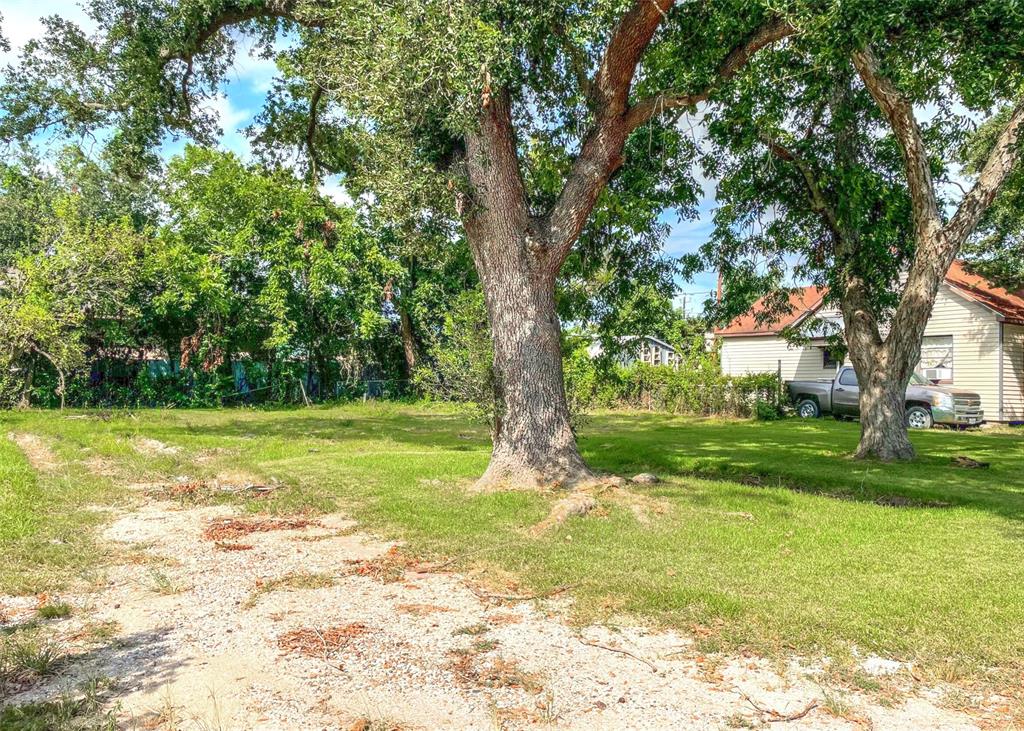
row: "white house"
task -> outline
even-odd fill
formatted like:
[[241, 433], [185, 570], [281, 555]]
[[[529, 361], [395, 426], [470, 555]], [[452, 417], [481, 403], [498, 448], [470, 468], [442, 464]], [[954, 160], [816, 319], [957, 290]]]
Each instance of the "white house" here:
[[[978, 392], [988, 421], [1024, 422], [1024, 292], [1010, 292], [966, 271], [961, 262], [955, 262], [940, 287], [931, 317], [926, 327], [918, 373], [935, 382], [952, 385]], [[778, 335], [782, 329], [811, 317], [843, 323], [838, 312], [823, 307], [824, 291], [816, 287], [806, 287], [791, 296], [792, 313], [770, 324], [758, 324], [755, 317], [760, 301], [750, 311], [714, 332], [721, 341], [721, 360], [723, 372], [728, 375], [781, 371], [783, 380], [832, 378], [839, 364], [827, 350], [824, 338], [812, 339], [808, 346], [792, 346]]]
[[[652, 365], [665, 365], [676, 366], [679, 362], [679, 357], [674, 348], [664, 341], [652, 336], [622, 336], [617, 339], [621, 346], [621, 353], [618, 358], [621, 365], [629, 365], [635, 362], [640, 362]], [[588, 355], [593, 359], [603, 354], [603, 348], [599, 341], [595, 340], [588, 348]]]

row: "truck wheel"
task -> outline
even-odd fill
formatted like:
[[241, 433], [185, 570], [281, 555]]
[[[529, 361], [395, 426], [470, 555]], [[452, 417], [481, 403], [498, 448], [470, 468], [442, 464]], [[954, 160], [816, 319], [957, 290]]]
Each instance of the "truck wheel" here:
[[820, 417], [820, 410], [817, 402], [811, 399], [803, 399], [797, 403], [797, 412], [800, 417], [806, 419]]
[[918, 429], [928, 429], [932, 427], [934, 422], [931, 412], [926, 408], [919, 406], [913, 406], [907, 409], [906, 416], [906, 423], [909, 428]]

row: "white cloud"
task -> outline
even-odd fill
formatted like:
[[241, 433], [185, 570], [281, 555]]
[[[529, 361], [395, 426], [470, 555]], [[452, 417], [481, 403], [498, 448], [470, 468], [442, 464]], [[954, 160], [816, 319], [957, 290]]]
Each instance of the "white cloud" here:
[[58, 15], [77, 24], [87, 31], [94, 29], [94, 25], [84, 12], [79, 4], [65, 0], [0, 0], [0, 16], [2, 16], [2, 34], [11, 43], [11, 51], [0, 54], [0, 64], [14, 63], [21, 50], [28, 41], [41, 36], [43, 31], [42, 17]]
[[214, 114], [223, 133], [220, 139], [220, 147], [237, 154], [242, 158], [247, 160], [251, 155], [251, 146], [249, 141], [240, 130], [251, 121], [253, 115], [251, 110], [234, 106], [230, 95], [221, 93], [213, 101], [206, 104], [204, 108]]
[[341, 182], [339, 177], [335, 176], [326, 180], [319, 187], [321, 194], [330, 198], [340, 205], [350, 206], [355, 202], [346, 190]]
[[[252, 39], [242, 34], [235, 34], [234, 38], [237, 44], [237, 51], [233, 65], [227, 72], [227, 78], [232, 81], [243, 82], [252, 92], [266, 93], [271, 89], [274, 78], [279, 74], [274, 58], [265, 58], [260, 55], [260, 50]], [[288, 37], [276, 38], [273, 46], [274, 54], [279, 53], [290, 45]]]

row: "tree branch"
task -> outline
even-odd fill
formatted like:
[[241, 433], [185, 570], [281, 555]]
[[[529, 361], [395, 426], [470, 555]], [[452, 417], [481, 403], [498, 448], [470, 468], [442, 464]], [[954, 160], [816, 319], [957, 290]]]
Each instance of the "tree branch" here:
[[624, 160], [622, 155], [626, 140], [632, 131], [647, 121], [666, 104], [677, 107], [690, 106], [708, 97], [718, 85], [732, 78], [759, 49], [794, 32], [793, 27], [783, 20], [773, 20], [754, 32], [728, 54], [717, 69], [715, 81], [699, 94], [670, 97], [660, 93], [629, 108], [628, 99], [637, 67], [660, 24], [675, 0], [638, 0], [616, 26], [595, 80], [596, 119], [569, 174], [558, 199], [544, 221], [551, 247], [551, 267], [560, 267], [583, 228], [601, 191]]
[[565, 260], [591, 212], [602, 189], [623, 160], [622, 154], [630, 129], [626, 124], [629, 94], [637, 68], [655, 33], [676, 0], [635, 0], [613, 31], [593, 83], [591, 99], [595, 107], [595, 122], [584, 141], [557, 201], [541, 223], [549, 245], [547, 267], [556, 272]]
[[983, 215], [993, 201], [1007, 176], [1020, 161], [1022, 150], [1021, 134], [1024, 129], [1024, 97], [1018, 101], [1008, 122], [996, 142], [975, 184], [962, 200], [956, 212], [944, 229], [946, 239], [958, 249], [974, 231]]
[[320, 27], [321, 21], [298, 16], [297, 9], [300, 4], [299, 0], [266, 0], [258, 5], [236, 0], [208, 19], [181, 48], [163, 48], [159, 53], [160, 66], [165, 66], [172, 61], [177, 60], [188, 62], [215, 36], [225, 28], [251, 20], [270, 18], [288, 20], [307, 27]]
[[636, 0], [632, 6], [620, 20], [613, 32], [595, 79], [595, 89], [602, 116], [619, 116], [627, 111], [628, 97], [637, 67], [655, 32], [676, 0]]
[[706, 88], [698, 92], [687, 94], [660, 93], [642, 100], [632, 107], [628, 116], [628, 124], [632, 130], [646, 123], [656, 114], [667, 109], [686, 108], [707, 100], [716, 88], [733, 78], [750, 60], [761, 49], [795, 33], [793, 26], [783, 19], [776, 18], [757, 29], [730, 51], [720, 64], [713, 80]]
[[942, 228], [941, 218], [935, 194], [928, 154], [910, 102], [906, 99], [889, 78], [880, 73], [878, 60], [869, 46], [852, 54], [854, 65], [869, 92], [890, 124], [902, 152], [911, 200], [914, 228], [919, 241], [923, 241], [932, 237], [934, 233]]
[[778, 158], [794, 165], [802, 176], [810, 205], [813, 211], [822, 217], [828, 227], [835, 236], [842, 238], [839, 222], [835, 210], [827, 200], [817, 181], [813, 172], [807, 164], [786, 147], [763, 133], [760, 137], [772, 153]]

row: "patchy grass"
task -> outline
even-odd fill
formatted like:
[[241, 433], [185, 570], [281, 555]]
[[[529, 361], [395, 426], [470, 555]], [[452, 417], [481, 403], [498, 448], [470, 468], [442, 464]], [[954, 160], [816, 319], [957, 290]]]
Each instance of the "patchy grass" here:
[[10, 690], [30, 685], [38, 679], [54, 675], [67, 663], [67, 657], [58, 644], [35, 627], [29, 627], [17, 632], [0, 636], [0, 697]]
[[118, 728], [115, 711], [107, 708], [110, 682], [102, 679], [95, 679], [82, 685], [77, 692], [68, 692], [51, 701], [8, 706], [0, 708], [0, 727], [6, 731], [114, 731]]
[[[88, 472], [87, 461], [114, 466], [122, 481], [165, 483], [180, 476], [196, 482], [235, 470], [283, 485], [266, 496], [227, 493], [210, 498], [281, 518], [343, 509], [372, 531], [406, 541], [403, 557], [460, 557], [451, 568], [475, 570], [510, 593], [543, 593], [569, 583], [580, 620], [604, 619], [625, 613], [698, 632], [702, 652], [749, 647], [762, 652], [847, 653], [851, 649], [914, 661], [927, 678], [943, 678], [953, 657], [958, 678], [968, 678], [986, 667], [1021, 670], [1024, 648], [1024, 432], [1018, 429], [958, 433], [940, 430], [911, 435], [922, 457], [910, 465], [849, 460], [857, 440], [857, 424], [823, 421], [741, 422], [619, 412], [594, 415], [581, 432], [581, 449], [595, 469], [628, 476], [646, 470], [664, 478], [658, 485], [629, 487], [630, 493], [659, 508], [640, 518], [627, 499], [597, 496], [602, 508], [539, 536], [528, 531], [548, 515], [558, 496], [525, 492], [478, 494], [465, 489], [485, 468], [489, 451], [486, 431], [448, 409], [374, 404], [275, 411], [144, 411], [99, 421], [90, 414], [12, 413], [10, 430], [41, 436], [57, 456], [54, 472], [35, 472], [12, 441], [0, 440], [0, 479], [13, 483], [14, 490], [0, 492], [0, 551], [11, 558], [0, 567], [0, 591], [35, 591], [73, 579], [99, 560], [89, 528], [100, 519], [85, 506], [113, 503], [131, 494]], [[986, 469], [962, 469], [953, 462], [959, 455], [991, 465]], [[135, 445], [151, 439], [167, 447], [141, 454]], [[384, 578], [397, 578], [406, 566], [395, 560]]]
[[49, 619], [66, 618], [70, 616], [72, 611], [69, 604], [62, 602], [46, 603], [37, 610], [37, 616], [42, 619]]
[[242, 609], [250, 609], [256, 606], [262, 597], [275, 591], [300, 590], [309, 590], [329, 587], [336, 583], [336, 577], [330, 574], [318, 573], [291, 573], [278, 578], [258, 581], [253, 591], [242, 605]]

